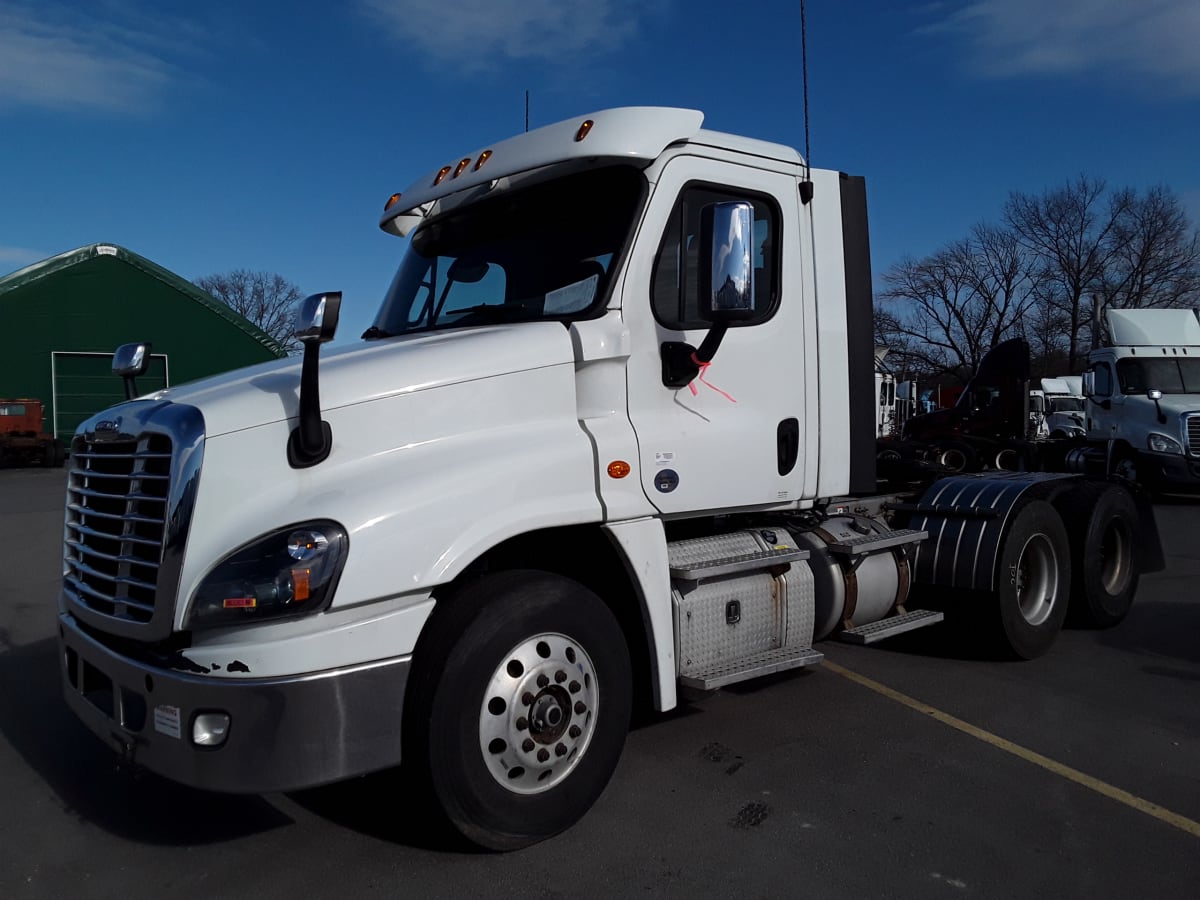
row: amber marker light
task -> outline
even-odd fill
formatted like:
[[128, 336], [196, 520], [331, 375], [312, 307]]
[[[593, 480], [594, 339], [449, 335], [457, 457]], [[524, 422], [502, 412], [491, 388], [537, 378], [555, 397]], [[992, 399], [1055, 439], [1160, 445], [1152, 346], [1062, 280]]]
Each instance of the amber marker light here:
[[589, 119], [584, 121], [579, 128], [575, 136], [575, 141], [579, 142], [587, 137], [594, 125], [594, 121]]
[[480, 156], [473, 167], [473, 171], [478, 171], [491, 157], [494, 153], [489, 149], [482, 152]]
[[401, 198], [401, 193], [393, 193], [388, 199], [385, 204], [385, 211], [390, 210]]
[[454, 171], [452, 178], [457, 178], [467, 167], [471, 163], [471, 158], [463, 158], [458, 164]]
[[440, 169], [433, 182], [433, 186], [438, 186], [451, 171], [451, 166], [445, 166]]
[[618, 479], [624, 478], [631, 472], [631, 468], [630, 464], [622, 460], [617, 460], [609, 463], [607, 469], [608, 474], [611, 478]]

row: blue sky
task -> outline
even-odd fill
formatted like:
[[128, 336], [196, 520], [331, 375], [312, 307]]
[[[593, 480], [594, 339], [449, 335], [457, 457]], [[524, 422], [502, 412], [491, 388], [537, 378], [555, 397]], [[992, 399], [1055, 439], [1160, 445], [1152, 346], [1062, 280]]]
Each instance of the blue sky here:
[[[443, 162], [524, 129], [525, 90], [531, 93], [530, 127], [617, 105], [669, 105], [704, 110], [706, 126], [803, 147], [799, 1], [741, 0], [344, 0], [340, 3], [140, 0], [0, 0], [0, 274], [98, 240], [121, 245], [189, 278], [241, 268], [277, 272], [309, 292], [341, 289], [345, 296], [340, 342], [355, 338], [370, 322], [405, 245], [376, 227], [384, 199]], [[964, 0], [955, 2], [807, 0], [812, 165], [867, 176], [876, 275], [906, 255], [922, 256], [961, 236], [979, 220], [996, 218], [1010, 190], [1039, 192], [1084, 172], [1121, 186], [1169, 185], [1182, 199], [1194, 221], [1200, 220], [1200, 4], [1195, 0]]]

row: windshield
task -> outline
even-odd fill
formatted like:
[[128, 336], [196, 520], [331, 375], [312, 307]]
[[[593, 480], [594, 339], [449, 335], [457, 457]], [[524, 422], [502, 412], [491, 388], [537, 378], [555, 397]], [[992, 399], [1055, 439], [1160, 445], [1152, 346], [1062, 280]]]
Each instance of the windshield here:
[[540, 319], [569, 320], [593, 314], [603, 300], [613, 265], [629, 235], [644, 186], [640, 171], [630, 166], [616, 166], [580, 173], [500, 194], [438, 218], [416, 230], [373, 327], [363, 336], [369, 338], [461, 326]]
[[1052, 412], [1069, 412], [1084, 411], [1084, 406], [1082, 398], [1068, 397], [1056, 397], [1049, 398], [1050, 408]]
[[1117, 372], [1122, 392], [1126, 394], [1144, 394], [1147, 390], [1156, 389], [1166, 394], [1200, 393], [1200, 359], [1143, 359], [1127, 358], [1117, 361]]

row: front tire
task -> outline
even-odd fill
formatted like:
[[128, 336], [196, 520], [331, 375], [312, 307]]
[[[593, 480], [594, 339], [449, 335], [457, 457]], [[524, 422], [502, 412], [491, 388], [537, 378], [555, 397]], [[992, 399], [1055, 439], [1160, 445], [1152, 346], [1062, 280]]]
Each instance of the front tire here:
[[527, 846], [563, 831], [581, 818], [599, 797], [616, 767], [629, 723], [632, 689], [629, 656], [620, 626], [602, 600], [580, 584], [560, 576], [530, 570], [488, 574], [438, 605], [418, 646], [406, 706], [404, 763], [431, 788], [434, 801], [451, 825], [471, 842], [488, 849], [509, 850]]
[[1027, 503], [1017, 511], [1004, 537], [998, 565], [996, 598], [998, 629], [997, 635], [1004, 650], [1019, 658], [1032, 659], [1042, 655], [1050, 648], [1061, 629], [1068, 607], [1071, 578], [1070, 549], [1066, 530], [1059, 515], [1049, 503], [1040, 500]]

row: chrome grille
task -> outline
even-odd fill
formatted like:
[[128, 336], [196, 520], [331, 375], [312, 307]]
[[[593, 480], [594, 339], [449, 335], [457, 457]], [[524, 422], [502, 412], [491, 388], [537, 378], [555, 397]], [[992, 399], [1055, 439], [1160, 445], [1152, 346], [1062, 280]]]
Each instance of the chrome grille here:
[[101, 440], [93, 433], [78, 434], [73, 443], [67, 497], [64, 588], [75, 604], [99, 615], [135, 625], [148, 625], [154, 617], [160, 567], [163, 562], [171, 480], [172, 440], [161, 433], [123, 434]]
[[1185, 433], [1187, 440], [1187, 450], [1190, 455], [1200, 457], [1200, 413], [1193, 413], [1185, 416]]

